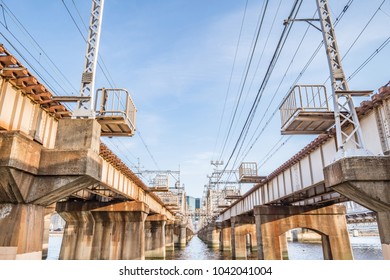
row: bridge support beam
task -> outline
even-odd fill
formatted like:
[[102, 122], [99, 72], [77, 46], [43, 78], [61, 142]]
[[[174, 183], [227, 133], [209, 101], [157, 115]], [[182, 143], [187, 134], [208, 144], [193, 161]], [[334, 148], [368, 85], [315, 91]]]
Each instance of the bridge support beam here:
[[385, 259], [390, 260], [390, 156], [370, 156], [368, 157], [357, 157], [343, 158], [324, 168], [325, 182], [326, 186], [331, 188], [359, 204], [377, 213], [377, 220], [382, 246], [382, 252]]
[[[231, 229], [232, 259], [247, 259], [247, 242], [248, 234], [252, 240], [256, 238], [256, 233], [255, 220], [253, 216], [236, 216], [231, 218], [231, 225], [232, 225]], [[253, 244], [251, 241], [250, 244]]]
[[268, 260], [281, 260], [285, 254], [285, 233], [289, 230], [295, 228], [306, 228], [311, 229], [321, 234], [323, 247], [324, 259], [348, 260], [353, 258], [347, 227], [345, 215], [345, 207], [340, 205], [334, 205], [316, 209], [310, 207], [288, 206], [255, 206], [254, 211], [256, 222], [256, 226], [258, 250], [258, 258]]
[[145, 259], [145, 233], [144, 224], [149, 211], [148, 207], [144, 203], [136, 202], [125, 202], [109, 205], [102, 203], [88, 203], [66, 202], [64, 203], [57, 203], [57, 211], [66, 222], [60, 255], [60, 259], [80, 260], [99, 259], [108, 259], [113, 260], [118, 259], [141, 260]]
[[42, 259], [42, 248], [44, 224], [44, 207], [30, 204], [13, 204], [7, 203], [5, 204], [0, 204], [0, 259]]
[[166, 236], [165, 232], [166, 216], [157, 214], [151, 215], [146, 218], [145, 225], [145, 259], [165, 259], [166, 255]]
[[232, 235], [232, 231], [231, 224], [230, 220], [225, 220], [227, 221], [223, 221], [221, 225], [221, 245], [220, 249], [223, 251], [231, 251], [232, 249], [231, 243]]
[[174, 251], [174, 222], [170, 221], [167, 221], [165, 227], [165, 245], [166, 251]]

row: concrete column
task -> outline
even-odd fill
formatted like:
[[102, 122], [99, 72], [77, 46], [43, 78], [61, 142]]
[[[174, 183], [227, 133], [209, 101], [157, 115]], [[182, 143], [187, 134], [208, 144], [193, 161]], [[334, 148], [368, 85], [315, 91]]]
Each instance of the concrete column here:
[[109, 205], [105, 205], [101, 203], [57, 203], [57, 211], [64, 219], [66, 223], [60, 255], [60, 259], [88, 260], [89, 259], [122, 259], [143, 260], [145, 257], [145, 238], [144, 223], [149, 211], [147, 206], [143, 203], [135, 202], [125, 202]]
[[10, 204], [0, 204], [0, 259], [42, 259], [42, 249], [44, 222], [44, 207], [30, 204]]
[[192, 239], [193, 235], [193, 233], [191, 229], [187, 228], [186, 229], [186, 239], [187, 243]]
[[93, 234], [94, 227], [94, 223], [92, 214], [88, 211], [77, 211], [72, 212], [58, 212], [59, 214], [66, 222], [59, 257], [60, 260], [87, 260], [91, 259], [91, 253]]
[[232, 259], [247, 259], [247, 234], [250, 234], [254, 223], [254, 217], [250, 216], [235, 216], [231, 218], [232, 231], [231, 229], [232, 237], [231, 239], [232, 243]]
[[142, 260], [145, 256], [145, 249], [144, 247], [145, 241], [144, 222], [147, 215], [144, 211], [136, 211], [140, 209], [134, 209], [134, 211], [104, 211], [103, 209], [98, 211], [91, 211], [94, 222], [94, 231], [92, 244], [91, 259], [102, 260], [117, 260], [132, 259]]
[[280, 243], [281, 255], [283, 260], [287, 260], [289, 259], [288, 254], [288, 249], [287, 236], [286, 232], [279, 237], [280, 241]]
[[219, 237], [220, 239], [220, 233], [221, 229], [220, 228], [220, 223], [218, 226], [215, 221], [214, 223], [209, 224], [207, 228], [207, 243], [209, 248], [219, 248], [220, 246], [220, 242]]
[[248, 227], [248, 233], [250, 244], [250, 248], [251, 252], [256, 252], [257, 250], [257, 244], [256, 229], [255, 220], [253, 216], [252, 223], [253, 224], [249, 224]]
[[384, 212], [377, 212], [377, 221], [380, 238], [382, 246], [382, 253], [385, 260], [390, 260], [390, 211]]
[[186, 225], [184, 224], [180, 224], [179, 229], [180, 230], [179, 233], [179, 238], [178, 247], [182, 249], [186, 247], [187, 242], [186, 235]]
[[174, 251], [174, 222], [172, 221], [167, 221], [166, 225], [165, 226], [165, 237], [166, 251]]
[[130, 213], [126, 213], [125, 218], [125, 222], [123, 236], [122, 260], [141, 260], [145, 259], [145, 238], [144, 223], [149, 211], [149, 209], [142, 203], [138, 203], [140, 204], [135, 211], [131, 211]]
[[231, 243], [232, 233], [231, 224], [230, 220], [225, 220], [227, 221], [223, 221], [221, 227], [221, 245], [220, 249], [223, 251], [230, 251], [232, 250]]
[[166, 255], [166, 236], [165, 232], [166, 216], [162, 215], [155, 214], [147, 217], [145, 223], [145, 258], [150, 259], [165, 259]]
[[289, 230], [295, 228], [306, 228], [311, 229], [321, 234], [323, 242], [324, 259], [331, 259], [344, 260], [353, 259], [352, 251], [349, 238], [345, 215], [345, 207], [340, 205], [334, 205], [317, 209], [310, 207], [286, 206], [258, 206], [254, 208], [255, 215], [258, 246], [258, 258], [268, 260], [278, 260], [283, 259], [283, 246], [279, 238]]
[[47, 207], [45, 208], [44, 219], [43, 239], [42, 248], [42, 259], [46, 259], [48, 254], [49, 239], [49, 235], [51, 218], [55, 210], [55, 207], [53, 206], [49, 207]]

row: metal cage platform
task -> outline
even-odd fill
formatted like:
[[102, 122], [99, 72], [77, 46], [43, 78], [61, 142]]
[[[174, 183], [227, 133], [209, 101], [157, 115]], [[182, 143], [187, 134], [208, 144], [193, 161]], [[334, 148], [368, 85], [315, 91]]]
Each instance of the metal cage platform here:
[[329, 109], [328, 97], [325, 86], [321, 85], [295, 85], [288, 95], [284, 100], [280, 108], [282, 126], [281, 131], [282, 135], [297, 134], [320, 134], [325, 132], [335, 123], [334, 112]]
[[134, 135], [135, 131], [136, 112], [136, 108], [127, 90], [125, 89], [107, 89], [103, 88], [96, 91], [95, 106], [96, 118], [101, 126], [101, 136], [130, 136]]
[[259, 183], [263, 180], [266, 179], [266, 176], [259, 176], [258, 174], [257, 163], [255, 162], [242, 162], [239, 168], [239, 183]]

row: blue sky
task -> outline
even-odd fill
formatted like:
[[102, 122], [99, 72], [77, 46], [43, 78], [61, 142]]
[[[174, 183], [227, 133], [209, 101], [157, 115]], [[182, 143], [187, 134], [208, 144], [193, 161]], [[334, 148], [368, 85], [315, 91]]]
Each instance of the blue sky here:
[[[138, 158], [143, 169], [178, 170], [180, 165], [181, 179], [189, 196], [201, 197], [204, 185], [208, 182], [206, 175], [212, 172], [211, 160], [228, 160], [261, 83], [293, 2], [292, 0], [270, 1], [262, 29], [232, 131], [223, 154], [222, 148], [240, 90], [240, 86], [264, 1], [250, 0], [105, 0], [100, 47], [100, 55], [115, 86], [129, 89], [137, 108], [137, 128], [154, 159], [150, 157], [138, 134], [131, 138], [103, 139], [130, 167], [137, 165]], [[80, 84], [86, 45], [66, 9], [64, 2], [86, 36], [80, 16], [85, 23], [89, 23], [90, 1], [70, 0], [2, 0], [0, 19], [1, 42], [16, 56], [24, 62], [13, 46], [28, 60], [24, 64], [31, 70], [30, 64], [46, 84], [58, 95], [77, 94]], [[252, 148], [240, 154], [233, 168], [237, 168], [241, 160], [263, 163], [263, 159], [277, 142], [283, 143], [287, 137], [281, 139], [279, 112], [270, 118], [322, 39], [321, 33], [314, 28], [310, 28], [291, 66], [286, 70], [308, 25], [303, 22], [296, 21], [265, 90], [244, 146]], [[335, 29], [341, 55], [345, 54], [371, 17], [377, 13], [343, 61], [344, 71], [348, 78], [390, 35], [390, 1], [385, 1], [380, 10], [376, 10], [383, 0], [354, 0]], [[388, 44], [348, 83], [351, 89], [377, 89], [390, 80], [388, 66], [390, 50]], [[307, 144], [315, 136], [293, 136], [261, 167], [260, 173], [267, 175]], [[299, 84], [321, 84], [325, 82], [329, 74], [323, 48], [299, 80]], [[315, 0], [304, 0], [299, 13], [299, 18], [311, 18], [315, 13]], [[334, 21], [349, 1], [329, 0]], [[99, 67], [97, 73], [96, 88], [109, 87], [107, 80]], [[30, 34], [39, 44], [41, 49], [18, 27], [17, 20], [27, 28]], [[62, 74], [58, 74], [48, 57], [54, 62]], [[275, 98], [266, 112], [274, 94]]]

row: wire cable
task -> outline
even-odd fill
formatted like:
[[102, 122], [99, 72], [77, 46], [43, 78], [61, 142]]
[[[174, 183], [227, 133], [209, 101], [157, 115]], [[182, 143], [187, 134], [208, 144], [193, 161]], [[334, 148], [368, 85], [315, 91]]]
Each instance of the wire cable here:
[[223, 108], [220, 120], [216, 139], [214, 149], [214, 153], [212, 154], [215, 154], [215, 152], [219, 137], [222, 124], [224, 117], [227, 102], [230, 91], [231, 84], [235, 67], [238, 51], [241, 39], [242, 32], [245, 19], [247, 10], [248, 0], [247, 0], [245, 5], [243, 18], [242, 19], [240, 30], [237, 42], [236, 49], [233, 61], [233, 65], [231, 70], [227, 91], [225, 97]]
[[235, 119], [236, 115], [242, 95], [243, 91], [250, 68], [256, 48], [264, 20], [269, 0], [267, 0], [264, 5], [265, 5], [261, 16], [261, 22], [258, 29], [254, 45], [251, 52], [248, 65], [246, 71], [245, 70], [244, 80], [241, 87], [234, 111], [233, 110], [233, 115], [231, 120], [230, 123], [227, 135], [226, 135], [221, 154], [220, 158], [222, 158], [222, 156], [226, 147]]
[[[277, 62], [283, 48], [293, 25], [291, 20], [288, 20], [282, 32], [277, 45], [262, 82], [255, 99], [249, 112], [246, 120], [239, 136], [234, 147], [224, 168], [223, 172], [226, 170], [228, 166], [240, 143], [244, 142], [250, 126], [252, 122], [259, 103], [261, 99], [262, 95], [267, 84], [271, 74]], [[296, 0], [290, 13], [288, 19], [293, 19], [297, 14], [302, 3], [302, 0]], [[241, 151], [242, 144], [240, 148]]]

